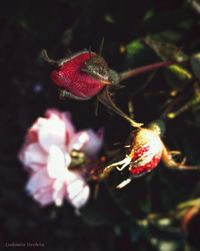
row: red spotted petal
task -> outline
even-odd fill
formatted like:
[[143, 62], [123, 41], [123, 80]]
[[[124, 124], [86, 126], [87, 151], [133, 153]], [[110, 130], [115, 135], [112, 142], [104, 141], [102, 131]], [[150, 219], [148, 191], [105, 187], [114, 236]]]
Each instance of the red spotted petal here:
[[131, 152], [129, 156], [131, 157], [131, 161], [129, 171], [135, 176], [141, 175], [146, 173], [150, 171], [156, 167], [159, 163], [161, 159], [162, 155], [163, 148], [163, 144], [159, 136], [153, 131], [149, 129], [141, 129], [136, 135], [133, 143], [133, 147]]
[[134, 176], [138, 176], [149, 172], [155, 168], [159, 163], [161, 159], [161, 155], [156, 155], [158, 156], [154, 156], [151, 161], [143, 165], [135, 167], [133, 166], [130, 170], [130, 171]]

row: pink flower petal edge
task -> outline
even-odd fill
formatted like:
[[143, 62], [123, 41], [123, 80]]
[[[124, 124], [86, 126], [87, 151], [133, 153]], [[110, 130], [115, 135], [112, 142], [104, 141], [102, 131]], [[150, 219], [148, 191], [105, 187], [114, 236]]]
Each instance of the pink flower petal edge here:
[[76, 132], [75, 128], [71, 120], [71, 114], [68, 112], [61, 112], [55, 109], [48, 109], [45, 113], [45, 118], [38, 118], [35, 122], [29, 129], [26, 136], [24, 145], [22, 147], [19, 153], [19, 159], [23, 164], [25, 169], [29, 174], [29, 180], [26, 186], [26, 190], [41, 206], [45, 206], [49, 204], [53, 203], [57, 206], [61, 206], [65, 200], [78, 210], [85, 205], [89, 198], [90, 192], [90, 188], [86, 180], [85, 173], [80, 170], [69, 169], [72, 160], [70, 154], [72, 150], [82, 151], [88, 158], [95, 158], [101, 147], [103, 142], [103, 138], [104, 134], [102, 128], [96, 133], [91, 129]]

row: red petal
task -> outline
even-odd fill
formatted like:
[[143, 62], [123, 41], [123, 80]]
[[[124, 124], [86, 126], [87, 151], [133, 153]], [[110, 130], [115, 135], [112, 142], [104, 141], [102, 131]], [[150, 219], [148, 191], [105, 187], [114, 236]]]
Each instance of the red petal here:
[[53, 70], [50, 76], [53, 82], [57, 84], [60, 87], [65, 89], [74, 95], [78, 97], [83, 97], [83, 98], [96, 96], [95, 95], [105, 86], [100, 81], [94, 78], [81, 70], [85, 61], [96, 55], [97, 54], [86, 52], [81, 52], [70, 58], [65, 61], [61, 66], [59, 70]]

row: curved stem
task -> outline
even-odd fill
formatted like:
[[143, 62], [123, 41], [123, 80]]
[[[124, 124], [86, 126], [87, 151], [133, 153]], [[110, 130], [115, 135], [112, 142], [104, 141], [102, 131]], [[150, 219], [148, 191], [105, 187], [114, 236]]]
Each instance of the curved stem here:
[[103, 91], [97, 96], [98, 100], [109, 109], [117, 114], [129, 122], [132, 127], [139, 128], [144, 124], [142, 123], [138, 123], [133, 120], [127, 115], [119, 108], [116, 105], [112, 100], [111, 96], [110, 98], [109, 87], [105, 87]]
[[182, 201], [179, 205], [178, 203], [177, 209], [181, 210], [182, 209], [188, 208], [189, 207], [200, 206], [200, 198], [196, 198], [198, 199], [193, 199], [183, 202]]

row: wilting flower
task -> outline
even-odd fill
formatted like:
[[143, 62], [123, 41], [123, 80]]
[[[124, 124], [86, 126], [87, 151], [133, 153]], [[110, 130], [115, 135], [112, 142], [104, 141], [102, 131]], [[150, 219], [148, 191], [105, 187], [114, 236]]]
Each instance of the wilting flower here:
[[102, 176], [107, 176], [108, 173], [115, 167], [120, 171], [127, 167], [131, 175], [131, 176], [116, 187], [121, 188], [128, 184], [133, 178], [143, 175], [151, 171], [158, 166], [159, 163], [162, 159], [166, 166], [173, 169], [188, 170], [200, 170], [199, 166], [190, 166], [184, 165], [184, 160], [182, 163], [178, 163], [173, 160], [171, 152], [167, 150], [161, 138], [162, 135], [164, 134], [165, 128], [163, 121], [157, 120], [149, 124], [148, 128], [141, 128], [136, 132], [132, 143], [129, 148], [129, 152], [124, 159], [118, 162], [113, 163], [105, 168]]
[[64, 198], [77, 209], [83, 206], [88, 201], [90, 190], [86, 180], [84, 166], [88, 161], [95, 157], [101, 147], [103, 138], [103, 133], [101, 129], [96, 133], [90, 129], [76, 132], [70, 118], [70, 113], [65, 112], [60, 112], [54, 109], [48, 109], [45, 114], [45, 118], [38, 118], [28, 131], [24, 145], [20, 152], [19, 157], [25, 168], [30, 173], [30, 178], [26, 186], [26, 189], [32, 197], [43, 206], [53, 202], [58, 206], [62, 205]]
[[108, 67], [105, 61], [102, 57], [97, 56], [94, 52], [82, 51], [84, 52], [77, 53], [73, 56], [61, 61], [58, 65], [59, 65], [57, 70], [53, 70], [51, 74], [51, 78], [56, 85], [63, 89], [63, 96], [70, 97], [75, 99], [86, 100], [91, 98], [98, 94], [105, 85], [109, 83], [108, 76]]
[[130, 145], [129, 150], [130, 148], [129, 152], [124, 159], [118, 162], [114, 163], [107, 167], [104, 171], [104, 173], [108, 172], [112, 167], [116, 166], [118, 170], [123, 170], [127, 165], [130, 172], [133, 176], [139, 176], [144, 174], [150, 171], [157, 166], [160, 161], [162, 157], [164, 145], [160, 137], [161, 133], [161, 129], [159, 125], [155, 123], [153, 123], [147, 128], [142, 128], [137, 131], [134, 137], [133, 141]]

